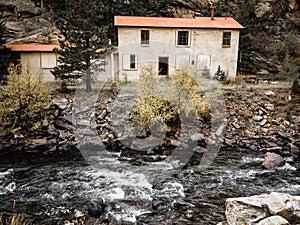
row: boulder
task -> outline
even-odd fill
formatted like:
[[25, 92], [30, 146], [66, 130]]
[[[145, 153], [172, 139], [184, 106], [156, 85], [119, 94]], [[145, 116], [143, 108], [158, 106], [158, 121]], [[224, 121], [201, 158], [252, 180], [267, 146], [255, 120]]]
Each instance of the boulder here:
[[298, 197], [294, 197], [288, 194], [282, 193], [272, 192], [271, 194], [266, 197], [264, 202], [267, 206], [269, 212], [273, 215], [277, 215], [282, 217], [288, 220], [293, 222], [297, 221], [297, 225], [300, 221], [299, 213], [300, 211], [300, 198]]
[[258, 221], [263, 218], [270, 216], [270, 215], [268, 211], [264, 206], [263, 208], [262, 200], [260, 200], [266, 196], [256, 196], [254, 197], [246, 197], [234, 198], [230, 198], [226, 200], [226, 216], [228, 224], [233, 225], [250, 225]]
[[271, 152], [267, 152], [265, 155], [265, 159], [263, 163], [262, 164], [262, 168], [268, 169], [272, 169], [277, 167], [282, 166], [285, 164], [285, 159], [281, 156], [275, 153]]
[[300, 196], [294, 196], [284, 193], [271, 192], [273, 193], [259, 195], [248, 197], [230, 198], [226, 200], [226, 213], [227, 223], [231, 225], [249, 225], [253, 224], [264, 225], [283, 225], [291, 223], [294, 224], [300, 224]]
[[280, 216], [273, 216], [269, 217], [265, 219], [264, 219], [257, 224], [258, 225], [287, 225], [290, 223], [287, 220]]

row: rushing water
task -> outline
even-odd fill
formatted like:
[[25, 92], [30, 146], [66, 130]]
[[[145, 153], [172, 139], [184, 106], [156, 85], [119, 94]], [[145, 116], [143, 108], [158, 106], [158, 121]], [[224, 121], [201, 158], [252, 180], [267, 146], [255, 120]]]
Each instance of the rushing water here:
[[[0, 166], [0, 196], [1, 202], [0, 213], [24, 213], [35, 224], [62, 224], [69, 214], [79, 217], [86, 214], [89, 204], [103, 198], [105, 206], [104, 210], [101, 214], [102, 221], [108, 221], [113, 218], [128, 224], [132, 224], [138, 221], [158, 221], [164, 224], [216, 224], [224, 219], [224, 207], [225, 199], [229, 197], [246, 196], [274, 191], [300, 195], [300, 173], [288, 159], [286, 165], [275, 170], [265, 170], [260, 167], [264, 157], [253, 153], [239, 150], [222, 149], [210, 167], [200, 171], [196, 165], [187, 167], [171, 175], [164, 172], [173, 167], [171, 163], [163, 162], [134, 166], [130, 165], [128, 159], [120, 158], [120, 154], [105, 152], [98, 156], [101, 163], [101, 167], [92, 167], [86, 164], [83, 159], [77, 156], [71, 157], [45, 158], [23, 157], [12, 159], [2, 158]], [[140, 222], [137, 224], [152, 224], [147, 222]]]

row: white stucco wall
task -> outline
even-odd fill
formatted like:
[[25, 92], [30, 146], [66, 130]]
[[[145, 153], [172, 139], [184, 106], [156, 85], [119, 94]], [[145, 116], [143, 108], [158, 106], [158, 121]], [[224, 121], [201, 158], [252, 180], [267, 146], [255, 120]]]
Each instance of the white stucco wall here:
[[54, 63], [56, 66], [57, 61], [56, 59], [57, 57], [55, 53], [47, 52], [23, 52], [20, 54], [21, 60], [22, 69], [24, 72], [28, 71], [32, 74], [33, 78], [37, 78], [37, 77], [41, 76], [41, 79], [46, 82], [53, 81], [54, 81], [55, 77], [51, 74], [50, 70], [54, 67]]
[[[176, 68], [182, 67], [183, 65], [187, 66], [191, 69], [195, 69], [199, 70], [203, 69], [203, 63], [207, 64], [209, 70], [212, 75], [217, 71], [218, 65], [230, 76], [235, 76], [237, 69], [239, 30], [207, 29], [186, 29], [164, 28], [147, 28], [125, 27], [118, 27], [118, 34], [119, 56], [119, 76], [120, 80], [126, 79], [131, 80], [138, 79], [140, 70], [145, 64], [153, 63], [158, 72], [158, 57], [169, 57], [169, 74], [171, 75], [175, 73]], [[176, 46], [178, 30], [184, 30], [189, 31], [190, 44], [186, 47]], [[124, 69], [124, 58], [131, 54], [135, 54], [137, 58], [137, 69]], [[150, 31], [150, 42], [149, 46], [145, 46], [141, 45], [140, 35], [141, 29]], [[230, 47], [222, 47], [223, 32], [225, 31], [231, 32], [231, 42]], [[201, 63], [202, 68], [198, 67]]]

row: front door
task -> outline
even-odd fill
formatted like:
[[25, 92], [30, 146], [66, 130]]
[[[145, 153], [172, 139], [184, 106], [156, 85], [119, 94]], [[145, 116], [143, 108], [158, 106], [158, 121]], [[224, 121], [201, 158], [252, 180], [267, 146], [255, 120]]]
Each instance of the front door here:
[[169, 57], [159, 57], [158, 70], [158, 74], [161, 75], [168, 75], [168, 70], [169, 66], [168, 61], [169, 61]]

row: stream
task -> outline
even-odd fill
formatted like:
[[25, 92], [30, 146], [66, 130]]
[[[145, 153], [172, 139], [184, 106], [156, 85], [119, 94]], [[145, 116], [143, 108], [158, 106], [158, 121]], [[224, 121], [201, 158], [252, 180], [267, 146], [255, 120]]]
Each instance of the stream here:
[[122, 224], [215, 224], [225, 220], [225, 199], [231, 197], [248, 196], [275, 191], [288, 193], [294, 195], [300, 195], [300, 171], [293, 166], [293, 162], [289, 158], [284, 166], [273, 170], [262, 170], [260, 166], [264, 158], [263, 154], [256, 153], [241, 149], [221, 149], [218, 155], [207, 169], [201, 170], [195, 165], [187, 166], [171, 174], [164, 172], [172, 168], [172, 162], [150, 162], [144, 165], [132, 166], [129, 159], [120, 157], [120, 153], [105, 151], [96, 156], [101, 163], [99, 167], [90, 167], [76, 150], [70, 155], [55, 157], [44, 156], [12, 155], [8, 157], [2, 155], [0, 161], [0, 211], [3, 216], [13, 213], [22, 213], [33, 224], [63, 224], [66, 219], [80, 217], [87, 215], [93, 215], [103, 224], [108, 224], [110, 220], [115, 220]]

